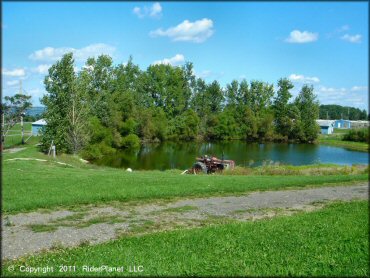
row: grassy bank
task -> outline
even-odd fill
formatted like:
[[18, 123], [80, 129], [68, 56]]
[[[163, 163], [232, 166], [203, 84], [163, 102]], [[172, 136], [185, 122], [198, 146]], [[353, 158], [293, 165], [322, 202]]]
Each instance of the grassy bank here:
[[356, 151], [369, 152], [369, 144], [364, 142], [344, 141], [342, 140], [344, 135], [348, 133], [351, 129], [334, 129], [334, 133], [329, 135], [326, 135], [320, 134], [318, 139], [318, 143], [337, 147], [341, 147]]
[[[22, 151], [15, 153], [5, 153], [3, 157], [3, 212], [13, 213], [34, 210], [40, 208], [53, 208], [61, 206], [67, 206], [104, 203], [111, 201], [134, 201], [160, 199], [168, 199], [178, 197], [187, 197], [221, 195], [235, 195], [260, 190], [274, 190], [292, 187], [320, 186], [337, 183], [359, 181], [364, 181], [368, 180], [368, 174], [350, 174], [337, 173], [333, 175], [311, 175], [307, 176], [299, 175], [237, 175], [233, 176], [221, 175], [180, 175], [178, 170], [164, 172], [156, 171], [135, 171], [130, 173], [120, 169], [106, 168], [82, 163], [77, 157], [69, 156], [60, 156], [55, 160], [36, 151], [35, 147], [31, 146]], [[28, 160], [19, 160], [14, 158], [25, 158]]]
[[[281, 217], [253, 222], [220, 225], [197, 229], [159, 233], [149, 235], [124, 238], [104, 244], [93, 246], [87, 246], [66, 250], [61, 249], [54, 252], [30, 257], [26, 259], [6, 263], [3, 269], [3, 275], [21, 275], [19, 268], [27, 262], [27, 266], [35, 267], [40, 266], [53, 266], [55, 271], [47, 275], [77, 275], [125, 275], [130, 276], [136, 274], [126, 271], [129, 265], [143, 266], [144, 271], [135, 275], [162, 276], [178, 276], [182, 275], [199, 276], [320, 276], [369, 276], [368, 223], [368, 201], [359, 201], [348, 203], [335, 203], [319, 211], [308, 213], [302, 213], [289, 217]], [[89, 273], [82, 270], [82, 265], [97, 266], [107, 265], [111, 267], [124, 266], [126, 270], [121, 273], [113, 272], [109, 273], [105, 272]], [[75, 272], [59, 273], [59, 265], [76, 266]], [[14, 267], [14, 271], [10, 272], [6, 269], [10, 266]]]
[[352, 150], [366, 152], [370, 151], [369, 150], [369, 145], [366, 143], [361, 142], [343, 141], [339, 138], [321, 137], [319, 139], [319, 143], [333, 146], [337, 147], [341, 147], [346, 148]]

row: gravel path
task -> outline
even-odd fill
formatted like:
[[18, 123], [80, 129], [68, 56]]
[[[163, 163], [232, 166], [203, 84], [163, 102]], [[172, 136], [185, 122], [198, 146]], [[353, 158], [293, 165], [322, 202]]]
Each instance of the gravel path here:
[[281, 215], [290, 215], [302, 210], [309, 211], [321, 208], [325, 202], [337, 200], [347, 201], [357, 199], [368, 199], [368, 183], [360, 183], [353, 186], [340, 186], [309, 189], [257, 192], [243, 196], [231, 197], [217, 197], [186, 199], [168, 203], [157, 203], [153, 202], [148, 204], [132, 205], [121, 203], [114, 203], [104, 206], [83, 206], [77, 211], [70, 211], [66, 210], [47, 212], [33, 212], [2, 216], [2, 259], [8, 259], [15, 258], [56, 247], [70, 247], [85, 244], [96, 244], [129, 234], [138, 234], [164, 230], [194, 227], [202, 225], [232, 221], [246, 221]]

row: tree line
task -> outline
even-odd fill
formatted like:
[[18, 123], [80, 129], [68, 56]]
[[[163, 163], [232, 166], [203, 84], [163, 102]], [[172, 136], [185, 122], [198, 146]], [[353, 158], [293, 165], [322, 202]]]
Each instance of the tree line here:
[[105, 55], [88, 59], [81, 71], [75, 73], [73, 56], [70, 52], [50, 67], [44, 82], [47, 93], [40, 101], [46, 107], [44, 117], [47, 123], [42, 135], [42, 148], [47, 151], [52, 139], [59, 152], [75, 153], [79, 152], [87, 158], [95, 158], [112, 153], [121, 148], [135, 149], [139, 147], [141, 142], [147, 142], [170, 140], [230, 140], [235, 139], [253, 141], [288, 141], [313, 142], [317, 137], [319, 128], [315, 121], [319, 115], [319, 104], [311, 86], [304, 85], [296, 98], [292, 99], [293, 84], [286, 78], [279, 79], [276, 92], [273, 85], [262, 81], [253, 80], [249, 82], [245, 80], [240, 81], [234, 80], [224, 88], [216, 81], [208, 83], [203, 79], [195, 76], [192, 63], [188, 62], [181, 67], [164, 64], [151, 65], [144, 71], [130, 59], [126, 64], [113, 65], [111, 57]]
[[355, 120], [370, 120], [370, 115], [367, 114], [366, 110], [360, 110], [359, 108], [344, 106], [336, 105], [332, 104], [334, 105], [320, 105], [319, 114], [320, 119], [329, 119], [334, 120], [338, 119]]

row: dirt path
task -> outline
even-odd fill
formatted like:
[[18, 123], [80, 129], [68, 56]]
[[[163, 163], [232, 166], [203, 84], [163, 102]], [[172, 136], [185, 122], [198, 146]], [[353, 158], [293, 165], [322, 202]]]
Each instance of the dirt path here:
[[73, 211], [66, 210], [62, 211], [20, 213], [15, 215], [2, 216], [2, 259], [9, 259], [60, 246], [67, 247], [85, 244], [95, 244], [107, 241], [123, 235], [145, 233], [162, 230], [186, 228], [233, 221], [243, 221], [254, 220], [283, 214], [289, 215], [302, 210], [308, 211], [321, 208], [325, 202], [339, 200], [368, 199], [368, 183], [360, 183], [353, 186], [344, 186], [326, 187], [311, 189], [276, 191], [256, 192], [244, 196], [232, 197], [218, 197], [187, 199], [166, 203], [152, 203], [137, 205], [131, 205], [120, 203], [114, 203], [104, 206], [85, 206]]

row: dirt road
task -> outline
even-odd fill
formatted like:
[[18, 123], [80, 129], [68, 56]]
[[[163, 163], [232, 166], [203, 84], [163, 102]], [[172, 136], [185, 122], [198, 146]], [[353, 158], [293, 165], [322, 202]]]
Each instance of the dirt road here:
[[155, 202], [133, 205], [121, 203], [113, 203], [103, 206], [82, 206], [75, 210], [41, 211], [11, 215], [2, 215], [2, 256], [4, 260], [18, 257], [59, 246], [68, 247], [84, 244], [96, 244], [127, 235], [145, 233], [163, 230], [187, 228], [232, 221], [253, 221], [258, 219], [280, 215], [290, 215], [303, 210], [307, 211], [319, 209], [327, 202], [338, 200], [347, 201], [357, 199], [368, 199], [368, 183], [361, 183], [351, 186], [339, 186], [308, 189], [256, 192], [241, 196], [200, 198], [179, 200], [172, 202]]

